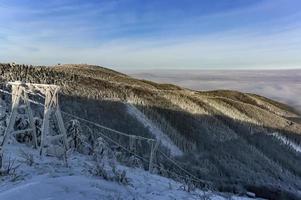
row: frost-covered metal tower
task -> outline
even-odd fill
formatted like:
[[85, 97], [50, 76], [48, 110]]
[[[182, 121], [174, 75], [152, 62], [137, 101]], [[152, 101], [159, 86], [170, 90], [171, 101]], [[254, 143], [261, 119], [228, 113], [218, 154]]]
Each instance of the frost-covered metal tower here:
[[[10, 116], [8, 125], [5, 131], [4, 135], [0, 144], [0, 154], [1, 158], [3, 153], [3, 148], [7, 142], [8, 138], [9, 137], [14, 134], [25, 132], [31, 132], [33, 140], [33, 145], [36, 149], [38, 147], [38, 143], [37, 138], [33, 115], [30, 105], [28, 94], [35, 94], [39, 93], [45, 96], [44, 109], [44, 114], [41, 132], [40, 149], [41, 156], [44, 152], [45, 148], [52, 146], [53, 148], [47, 151], [48, 154], [57, 155], [58, 153], [63, 154], [64, 158], [66, 158], [66, 152], [68, 148], [67, 141], [67, 136], [62, 117], [58, 101], [58, 95], [60, 87], [56, 85], [42, 84], [22, 83], [24, 82], [9, 82], [8, 84], [12, 86], [12, 108]], [[28, 116], [29, 124], [29, 129], [15, 131], [14, 128], [18, 114], [18, 110], [21, 106], [25, 109]], [[50, 132], [50, 120], [53, 113], [53, 120], [57, 123], [60, 134], [52, 135]]]

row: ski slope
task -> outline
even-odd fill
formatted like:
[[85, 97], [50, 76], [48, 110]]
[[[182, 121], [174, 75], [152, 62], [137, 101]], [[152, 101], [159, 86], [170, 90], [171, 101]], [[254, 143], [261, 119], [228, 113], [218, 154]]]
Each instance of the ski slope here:
[[149, 130], [156, 138], [158, 140], [166, 147], [170, 150], [171, 155], [175, 156], [179, 156], [183, 155], [183, 153], [171, 140], [171, 139], [150, 120], [139, 110], [134, 106], [131, 104], [126, 104], [127, 106], [128, 113], [130, 114], [143, 124], [143, 125], [149, 129]]

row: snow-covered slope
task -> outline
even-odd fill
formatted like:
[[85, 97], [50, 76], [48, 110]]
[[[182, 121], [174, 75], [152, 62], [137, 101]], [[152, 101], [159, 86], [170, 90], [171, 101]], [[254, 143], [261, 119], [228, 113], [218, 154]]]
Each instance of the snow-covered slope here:
[[271, 134], [273, 136], [283, 143], [284, 145], [288, 145], [291, 148], [297, 152], [301, 153], [301, 146], [294, 142], [288, 139], [280, 134], [276, 132], [275, 132]]
[[[103, 178], [91, 175], [88, 168], [93, 165], [93, 161], [92, 157], [74, 153], [69, 157], [68, 161], [69, 167], [64, 166], [63, 162], [54, 157], [45, 157], [41, 158], [38, 154], [37, 151], [23, 145], [18, 144], [10, 145], [6, 150], [7, 154], [6, 159], [15, 160], [15, 164], [20, 166], [13, 175], [1, 177], [0, 188], [0, 200], [7, 200], [83, 200], [116, 199], [206, 199], [248, 199], [243, 197], [237, 197], [226, 194], [219, 194], [197, 190], [188, 193], [181, 188], [182, 184], [174, 181], [173, 180], [149, 173], [141, 169], [130, 168], [118, 164], [117, 169], [126, 170], [129, 183], [125, 185], [116, 182], [104, 180]], [[25, 160], [24, 151], [28, 155], [32, 155], [34, 161], [31, 167]]]
[[[269, 135], [272, 132], [278, 132], [296, 144], [300, 144], [301, 138], [301, 131], [300, 114], [289, 106], [258, 95], [229, 90], [203, 91], [190, 90], [169, 84], [160, 84], [145, 80], [139, 80], [111, 70], [89, 65], [76, 65], [49, 67], [8, 64], [0, 64], [1, 79], [2, 83], [1, 88], [10, 91], [5, 82], [18, 80], [33, 83], [55, 84], [61, 87], [59, 101], [63, 114], [64, 121], [68, 127], [70, 120], [75, 120], [69, 114], [86, 119], [80, 121], [84, 136], [89, 136], [101, 133], [102, 129], [92, 124], [96, 123], [127, 134], [146, 137], [148, 138], [159, 133], [166, 135], [166, 140], [160, 140], [170, 147], [176, 147], [184, 152], [184, 157], [175, 159], [180, 166], [187, 170], [199, 179], [208, 183], [208, 187], [223, 191], [243, 193], [247, 191], [251, 191], [262, 197], [275, 199], [278, 193], [288, 197], [293, 196], [300, 199], [297, 195], [301, 189], [300, 175], [301, 155]], [[133, 143], [133, 137], [127, 138], [117, 136], [113, 132], [112, 138], [116, 139], [129, 148], [138, 146], [137, 152], [148, 161], [151, 145], [148, 141]], [[172, 170], [174, 166], [163, 155], [159, 153], [157, 164], [162, 164], [165, 169]], [[125, 102], [129, 102], [143, 113], [142, 117], [137, 112], [129, 113]], [[161, 132], [155, 129], [144, 119], [148, 119], [156, 125]], [[42, 110], [36, 110], [35, 117], [43, 116]], [[187, 176], [181, 169], [178, 175]], [[9, 95], [3, 95], [4, 99], [10, 100]], [[88, 145], [92, 145], [94, 140], [89, 140]], [[86, 120], [94, 123], [88, 125]], [[38, 96], [33, 100], [39, 100]], [[105, 131], [107, 135], [112, 134]], [[149, 125], [149, 129], [144, 127]]]
[[139, 110], [134, 106], [131, 104], [126, 104], [127, 106], [128, 113], [132, 115], [146, 127], [150, 130], [150, 131], [155, 137], [158, 140], [166, 147], [170, 150], [171, 155], [175, 156], [179, 156], [184, 154], [183, 153], [171, 140], [168, 136], [168, 135], [163, 132]]

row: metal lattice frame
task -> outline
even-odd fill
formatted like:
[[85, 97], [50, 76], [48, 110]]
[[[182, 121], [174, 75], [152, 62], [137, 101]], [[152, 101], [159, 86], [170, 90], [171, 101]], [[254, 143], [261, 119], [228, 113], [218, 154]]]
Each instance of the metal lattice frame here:
[[[30, 105], [28, 94], [37, 94], [39, 93], [45, 96], [44, 110], [44, 114], [41, 134], [40, 153], [41, 156], [44, 152], [45, 144], [49, 144], [54, 140], [63, 140], [64, 156], [66, 160], [66, 153], [68, 149], [67, 140], [67, 136], [65, 127], [63, 121], [58, 101], [58, 95], [60, 87], [56, 85], [42, 84], [36, 84], [17, 82], [9, 82], [8, 84], [12, 86], [12, 110], [9, 118], [9, 122], [4, 134], [3, 140], [0, 144], [0, 153], [2, 158], [3, 151], [3, 147], [6, 145], [8, 137], [14, 134], [22, 132], [31, 132], [33, 139], [33, 145], [36, 149], [38, 146], [36, 132], [34, 124], [33, 116], [32, 111]], [[23, 99], [25, 109], [28, 116], [30, 128], [25, 130], [14, 131], [14, 127], [16, 120], [19, 108]], [[60, 133], [59, 135], [51, 136], [50, 133], [50, 129], [49, 125], [52, 112], [54, 114]]]
[[[40, 155], [43, 155], [47, 146], [51, 141], [55, 141], [59, 140], [63, 141], [64, 155], [65, 160], [67, 164], [67, 159], [68, 141], [65, 127], [63, 121], [58, 101], [58, 96], [60, 89], [60, 87], [56, 85], [42, 84], [37, 84], [17, 82], [11, 82], [7, 83], [12, 86], [12, 110], [11, 114], [9, 118], [9, 123], [5, 131], [4, 138], [2, 143], [0, 143], [0, 166], [3, 153], [3, 147], [5, 146], [7, 139], [10, 135], [22, 132], [27, 132], [31, 131], [33, 136], [33, 146], [37, 148], [38, 146], [36, 134], [34, 124], [32, 111], [29, 103], [33, 101], [29, 99], [28, 94], [38, 95], [43, 97], [45, 100], [44, 104], [38, 104], [44, 106], [44, 114], [43, 121], [41, 129], [41, 140], [39, 149], [40, 151]], [[91, 123], [96, 126], [110, 130], [118, 134], [129, 136], [136, 139], [147, 139], [150, 143], [151, 149], [148, 168], [151, 173], [154, 167], [154, 162], [159, 144], [159, 141], [154, 139], [144, 138], [140, 136], [127, 135], [127, 134], [114, 130], [72, 115], [72, 117], [77, 118], [86, 122]], [[30, 125], [30, 129], [14, 131], [13, 128], [16, 120], [18, 108], [19, 108], [21, 99], [23, 100], [26, 108], [29, 120]], [[50, 134], [50, 122], [51, 114], [54, 114], [55, 122], [56, 120], [60, 133], [60, 134], [54, 136]], [[128, 145], [131, 147], [131, 144]]]

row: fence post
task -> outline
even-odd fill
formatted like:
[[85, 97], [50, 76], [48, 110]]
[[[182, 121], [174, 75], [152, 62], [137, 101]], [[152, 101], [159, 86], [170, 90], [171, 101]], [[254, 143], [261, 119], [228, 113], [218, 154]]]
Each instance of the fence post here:
[[[151, 143], [151, 150], [150, 155], [149, 168], [149, 172], [152, 173], [153, 173], [153, 162], [155, 158], [157, 149], [159, 144], [158, 140], [155, 140], [154, 142], [154, 139]], [[154, 143], [155, 141], [155, 145]]]

